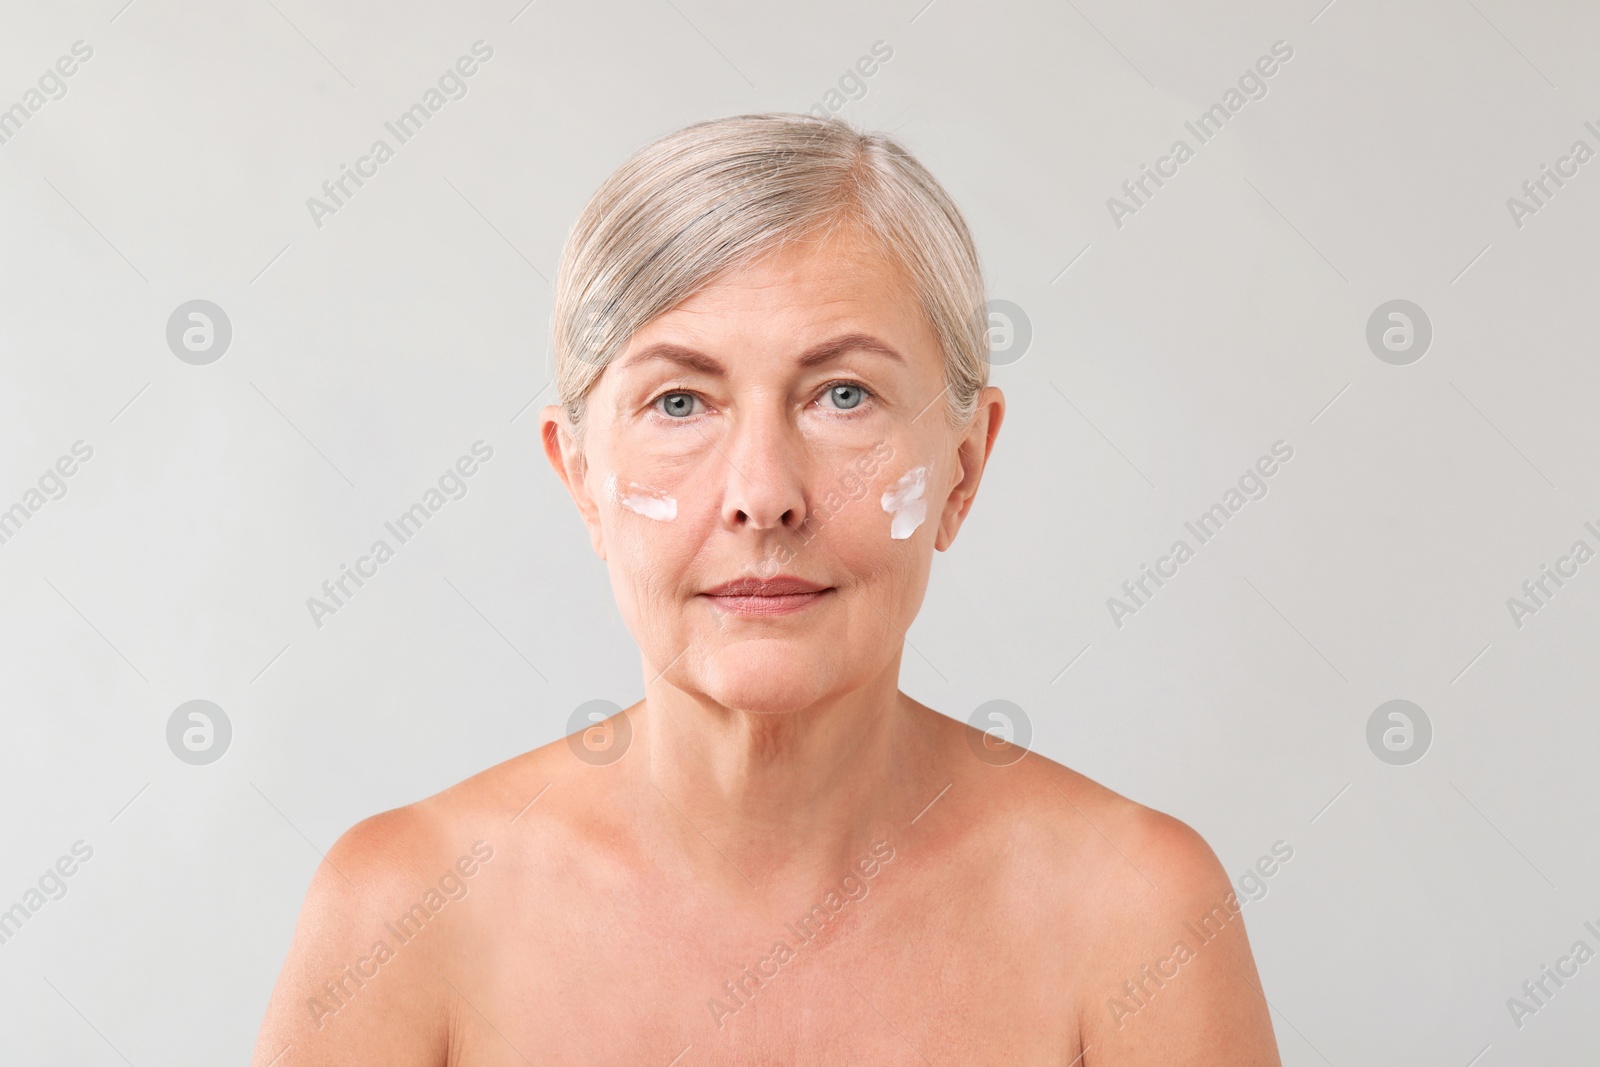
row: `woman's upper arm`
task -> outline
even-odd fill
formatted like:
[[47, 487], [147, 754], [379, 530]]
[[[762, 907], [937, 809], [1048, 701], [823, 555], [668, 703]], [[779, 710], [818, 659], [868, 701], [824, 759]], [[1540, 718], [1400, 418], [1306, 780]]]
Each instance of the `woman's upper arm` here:
[[1280, 1062], [1270, 1016], [1243, 924], [1241, 907], [1226, 872], [1201, 836], [1177, 819], [1146, 810], [1125, 828], [1118, 845], [1126, 855], [1116, 886], [1109, 892], [1081, 1021], [1086, 1067], [1204, 1067], [1225, 1063], [1233, 1067], [1279, 1067]]
[[315, 872], [303, 904], [286, 959], [272, 992], [251, 1063], [253, 1067], [310, 1067], [371, 1064], [387, 1067], [439, 1067], [446, 1062], [449, 1038], [447, 985], [439, 969], [439, 931], [429, 930], [402, 942], [408, 927], [402, 920], [415, 897], [428, 836], [418, 816], [403, 809], [366, 819], [337, 840]]

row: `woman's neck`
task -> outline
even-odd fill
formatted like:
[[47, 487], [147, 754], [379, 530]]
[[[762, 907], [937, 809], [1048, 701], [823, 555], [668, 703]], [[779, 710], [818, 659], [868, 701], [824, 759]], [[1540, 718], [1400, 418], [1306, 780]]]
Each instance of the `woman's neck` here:
[[838, 878], [883, 835], [885, 826], [905, 823], [907, 809], [926, 788], [931, 746], [915, 703], [898, 693], [898, 656], [893, 664], [869, 684], [803, 709], [777, 713], [753, 713], [726, 708], [704, 696], [658, 682], [650, 687], [634, 721], [635, 770], [644, 796], [640, 811], [656, 813], [654, 831], [683, 845], [686, 854], [703, 854], [706, 841], [757, 891]]

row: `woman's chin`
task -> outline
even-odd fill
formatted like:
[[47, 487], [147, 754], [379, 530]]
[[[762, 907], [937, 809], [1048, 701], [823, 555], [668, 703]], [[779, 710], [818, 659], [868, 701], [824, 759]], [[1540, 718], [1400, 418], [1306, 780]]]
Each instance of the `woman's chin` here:
[[797, 711], [812, 705], [837, 687], [837, 660], [780, 644], [764, 642], [765, 648], [726, 648], [718, 651], [701, 669], [700, 687], [708, 697], [725, 707], [757, 713], [781, 713]]
[[815, 679], [809, 684], [788, 685], [770, 675], [759, 675], [738, 671], [709, 680], [705, 693], [723, 707], [761, 714], [781, 714], [795, 712], [812, 705], [826, 695], [826, 691], [815, 684]]

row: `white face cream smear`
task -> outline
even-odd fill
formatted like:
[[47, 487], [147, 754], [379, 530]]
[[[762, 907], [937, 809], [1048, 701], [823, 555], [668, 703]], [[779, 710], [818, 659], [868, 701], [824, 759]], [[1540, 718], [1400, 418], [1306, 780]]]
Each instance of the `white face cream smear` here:
[[638, 514], [657, 521], [672, 521], [677, 512], [677, 501], [661, 491], [629, 481], [626, 491], [619, 491], [617, 475], [613, 472], [607, 476], [604, 486], [607, 497], [613, 502]]
[[892, 518], [890, 533], [891, 539], [907, 539], [925, 520], [927, 503], [924, 496], [930, 467], [922, 466], [913, 469], [900, 478], [893, 489], [883, 494], [881, 498], [881, 506]]

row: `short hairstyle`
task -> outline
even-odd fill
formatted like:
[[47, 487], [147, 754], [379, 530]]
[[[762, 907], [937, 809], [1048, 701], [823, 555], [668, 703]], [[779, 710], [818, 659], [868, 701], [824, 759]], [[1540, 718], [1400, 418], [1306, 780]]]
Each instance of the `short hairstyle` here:
[[568, 234], [555, 287], [550, 326], [558, 395], [576, 435], [582, 441], [585, 400], [606, 367], [639, 328], [682, 302], [723, 272], [794, 241], [853, 225], [878, 241], [881, 252], [906, 271], [943, 351], [948, 420], [957, 427], [968, 424], [989, 374], [989, 325], [981, 267], [974, 242], [954, 201], [929, 172], [897, 141], [882, 133], [860, 131], [840, 118], [791, 113], [744, 114], [698, 123], [665, 135], [632, 154], [595, 192]]

